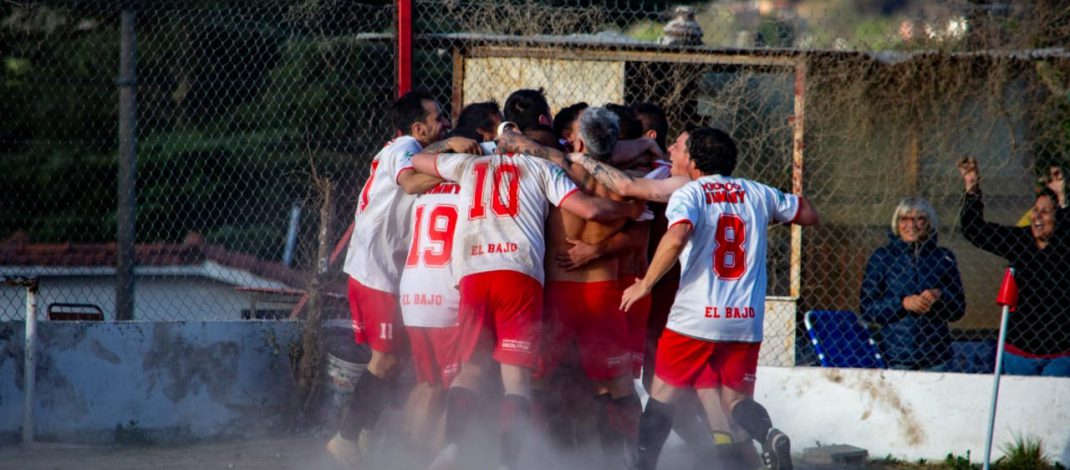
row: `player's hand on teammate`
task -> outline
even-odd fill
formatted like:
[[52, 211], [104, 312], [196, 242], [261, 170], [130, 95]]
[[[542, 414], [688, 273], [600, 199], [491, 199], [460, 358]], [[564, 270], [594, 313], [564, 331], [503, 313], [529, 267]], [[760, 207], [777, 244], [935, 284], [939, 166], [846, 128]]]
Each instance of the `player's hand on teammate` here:
[[633, 285], [624, 290], [620, 306], [620, 310], [627, 312], [633, 305], [643, 298], [650, 294], [652, 288], [646, 284], [643, 279], [637, 279]]
[[447, 145], [454, 153], [478, 155], [482, 155], [482, 149], [479, 145], [479, 143], [472, 139], [464, 137], [457, 136], [451, 137], [446, 140]]
[[566, 271], [572, 271], [580, 268], [599, 258], [601, 254], [598, 246], [586, 243], [580, 240], [569, 238], [565, 240], [571, 245], [569, 249], [565, 251], [559, 251], [555, 256], [558, 266]]
[[932, 307], [939, 299], [942, 293], [940, 289], [928, 289], [918, 294], [904, 297], [902, 303], [904, 309], [911, 312], [921, 314], [928, 314]]
[[627, 201], [629, 203], [631, 212], [629, 216], [630, 220], [640, 220], [647, 208], [646, 201], [637, 199], [631, 199]]
[[963, 179], [965, 191], [968, 193], [975, 193], [979, 188], [980, 177], [977, 162], [974, 157], [964, 156], [958, 161], [957, 166], [959, 172]]

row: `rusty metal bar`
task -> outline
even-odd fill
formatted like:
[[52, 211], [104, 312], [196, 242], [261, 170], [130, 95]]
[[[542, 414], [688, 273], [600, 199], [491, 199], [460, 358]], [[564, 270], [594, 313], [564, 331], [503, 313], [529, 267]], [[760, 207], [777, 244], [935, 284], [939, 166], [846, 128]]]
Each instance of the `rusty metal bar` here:
[[452, 61], [453, 71], [452, 75], [453, 79], [451, 100], [452, 116], [454, 120], [458, 117], [464, 105], [464, 93], [463, 88], [465, 68], [465, 59], [464, 50], [454, 47]]
[[[794, 114], [792, 119], [793, 135], [792, 176], [792, 193], [800, 196], [804, 195], [804, 158], [805, 142], [804, 138], [805, 122], [805, 96], [808, 67], [805, 57], [797, 61], [794, 71]], [[802, 274], [802, 227], [798, 225], [791, 226], [790, 281], [790, 297], [797, 299], [801, 296]]]
[[577, 48], [568, 48], [488, 46], [478, 46], [469, 49], [464, 57], [506, 57], [539, 58], [563, 60], [591, 60], [680, 63], [761, 66], [794, 67], [799, 63], [799, 58], [786, 56], [757, 56], [696, 51], [680, 52], [652, 51], [604, 50]]

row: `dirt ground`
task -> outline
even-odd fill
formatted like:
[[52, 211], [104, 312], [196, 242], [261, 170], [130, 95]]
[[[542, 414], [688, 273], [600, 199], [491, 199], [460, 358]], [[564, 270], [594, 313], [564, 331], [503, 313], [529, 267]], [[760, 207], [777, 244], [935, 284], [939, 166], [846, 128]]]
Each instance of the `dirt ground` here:
[[[324, 438], [287, 438], [209, 443], [181, 446], [122, 447], [118, 446], [79, 446], [59, 444], [39, 444], [28, 450], [15, 446], [0, 447], [0, 470], [106, 470], [147, 469], [156, 470], [179, 469], [246, 469], [269, 470], [297, 469], [306, 470], [340, 470], [323, 451]], [[669, 442], [658, 470], [690, 470], [693, 461], [677, 443]], [[584, 460], [582, 456], [573, 455], [563, 459], [577, 464]], [[564, 461], [545, 467], [549, 470], [557, 470]], [[559, 468], [577, 468], [571, 465], [565, 464]], [[374, 463], [369, 468], [382, 468]], [[578, 468], [590, 468], [581, 464]]]
[[0, 469], [8, 470], [141, 469], [163, 470], [168, 469], [262, 469], [266, 470], [285, 469], [332, 469], [331, 462], [323, 451], [323, 439], [295, 438], [208, 443], [187, 446], [113, 447], [96, 447], [55, 444], [40, 444], [28, 449], [17, 447], [0, 447]]

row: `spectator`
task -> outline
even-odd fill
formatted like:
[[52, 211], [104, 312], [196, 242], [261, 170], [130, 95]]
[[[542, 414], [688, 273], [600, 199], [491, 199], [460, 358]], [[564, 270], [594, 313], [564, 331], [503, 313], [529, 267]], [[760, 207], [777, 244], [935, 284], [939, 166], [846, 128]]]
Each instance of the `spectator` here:
[[1067, 273], [1070, 266], [1070, 243], [1066, 239], [1065, 214], [1057, 209], [1058, 196], [1049, 188], [1045, 188], [1037, 195], [1032, 208], [1030, 227], [1014, 227], [995, 224], [984, 221], [983, 204], [976, 160], [967, 156], [958, 163], [966, 191], [960, 217], [960, 224], [965, 238], [977, 247], [1008, 260], [1014, 269], [1019, 292], [1019, 301], [1016, 311], [1009, 316], [1003, 370], [1008, 374], [1070, 377], [1070, 278]]
[[[1038, 188], [1049, 188], [1057, 196], [1058, 208], [1063, 209], [1067, 208], [1069, 204], [1064, 177], [1067, 173], [1066, 168], [1060, 165], [1053, 165], [1048, 167], [1047, 173], [1038, 179]], [[1032, 218], [1032, 210], [1030, 207], [1019, 220], [1016, 226], [1021, 227], [1030, 227]]]
[[876, 249], [867, 263], [861, 291], [861, 313], [866, 321], [881, 325], [881, 349], [885, 359], [892, 368], [920, 370], [946, 371], [952, 356], [951, 341], [948, 324], [961, 318], [965, 312], [965, 302], [962, 284], [955, 257], [951, 251], [937, 245], [938, 220], [931, 205], [922, 198], [908, 197], [900, 201], [893, 214], [888, 244]]

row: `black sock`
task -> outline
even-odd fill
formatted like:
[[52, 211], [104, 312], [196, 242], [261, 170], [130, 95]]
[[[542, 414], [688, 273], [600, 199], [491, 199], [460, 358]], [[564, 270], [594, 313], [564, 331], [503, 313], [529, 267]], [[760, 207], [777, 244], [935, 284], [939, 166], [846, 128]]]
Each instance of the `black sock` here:
[[527, 437], [527, 430], [530, 420], [531, 404], [529, 399], [520, 395], [512, 394], [506, 394], [503, 398], [500, 417], [501, 437], [501, 463], [514, 468], [523, 444]]
[[392, 386], [392, 383], [369, 372], [364, 372], [354, 386], [354, 390], [345, 414], [342, 418], [339, 428], [339, 432], [343, 438], [352, 441], [358, 440], [361, 430], [371, 429], [375, 424], [388, 400]]
[[672, 428], [674, 409], [673, 405], [649, 398], [645, 409], [641, 416], [639, 423], [638, 450], [637, 450], [636, 463], [638, 470], [655, 470], [661, 450]]
[[445, 425], [446, 441], [450, 443], [458, 443], [463, 437], [467, 428], [468, 423], [477, 405], [478, 397], [477, 393], [471, 389], [460, 387], [451, 387], [447, 393], [446, 404], [446, 421]]
[[595, 395], [593, 398], [595, 422], [596, 429], [604, 455], [607, 459], [607, 462], [612, 462], [611, 457], [615, 454], [619, 454], [623, 443], [623, 436], [613, 427], [612, 412], [612, 397], [608, 393]]
[[764, 443], [765, 438], [772, 427], [771, 419], [766, 409], [751, 398], [746, 398], [736, 404], [733, 408], [731, 414], [734, 421], [738, 424], [754, 439]]
[[639, 423], [640, 417], [643, 411], [641, 402], [638, 396], [634, 394], [614, 399], [609, 402], [608, 407], [610, 422], [610, 426], [617, 430], [621, 435], [629, 451], [634, 453], [637, 447]]

